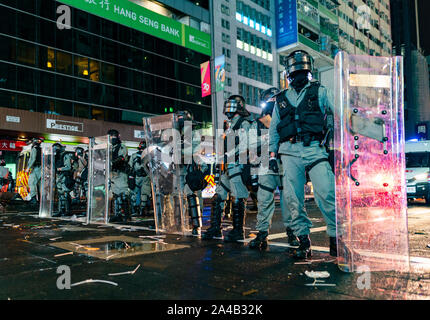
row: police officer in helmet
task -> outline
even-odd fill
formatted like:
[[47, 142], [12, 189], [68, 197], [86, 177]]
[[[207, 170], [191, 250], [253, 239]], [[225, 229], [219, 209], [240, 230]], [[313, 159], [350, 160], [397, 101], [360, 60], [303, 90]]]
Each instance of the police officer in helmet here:
[[133, 215], [146, 215], [150, 205], [149, 199], [151, 194], [151, 181], [145, 169], [144, 164], [142, 160], [142, 154], [146, 147], [146, 141], [142, 140], [139, 144], [137, 152], [131, 155], [129, 162], [129, 165], [131, 169], [132, 178], [134, 179], [135, 183], [134, 188], [131, 188], [131, 195], [132, 207]]
[[45, 140], [42, 138], [34, 138], [31, 142], [31, 147], [30, 158], [27, 166], [26, 173], [30, 172], [28, 182], [30, 190], [30, 205], [34, 207], [38, 205], [38, 198], [40, 201], [40, 197], [38, 195], [38, 190], [40, 190], [41, 172], [41, 143]]
[[[192, 114], [187, 110], [176, 112], [176, 115], [178, 123], [178, 129], [181, 135], [181, 141], [184, 163], [180, 165], [181, 189], [184, 193], [187, 199], [188, 211], [191, 223], [193, 236], [199, 236], [201, 231], [203, 205], [202, 190], [208, 185], [204, 178], [209, 172], [209, 167], [205, 162], [201, 161], [199, 152], [203, 151], [199, 147], [201, 140], [197, 130], [193, 130], [191, 126], [185, 126], [185, 122], [192, 124], [193, 118]], [[186, 159], [191, 159], [191, 163], [185, 163]], [[187, 130], [192, 130], [191, 132], [184, 132]], [[192, 141], [186, 141], [189, 137]]]
[[[261, 161], [258, 167], [258, 183], [252, 183], [258, 185], [258, 193], [257, 191], [258, 205], [257, 224], [256, 229], [258, 232], [257, 237], [249, 242], [249, 248], [263, 250], [267, 248], [267, 239], [272, 219], [275, 209], [275, 204], [274, 193], [279, 187], [280, 195], [280, 204], [283, 221], [286, 231], [288, 242], [291, 246], [299, 246], [297, 239], [291, 227], [291, 215], [287, 206], [284, 205], [283, 196], [283, 190], [281, 182], [282, 176], [282, 172], [272, 170], [268, 168], [269, 158], [269, 154], [267, 151], [267, 143], [269, 139], [268, 132], [270, 126], [272, 114], [277, 95], [280, 91], [276, 88], [272, 87], [263, 91], [260, 96], [260, 106], [262, 110], [261, 114], [255, 123], [257, 127], [257, 131], [261, 144], [259, 152]], [[281, 167], [278, 159], [278, 167]], [[263, 136], [262, 132], [266, 133]]]
[[71, 201], [70, 192], [72, 189], [74, 184], [72, 166], [72, 153], [66, 151], [66, 147], [60, 143], [56, 142], [52, 147], [54, 156], [55, 169], [56, 175], [55, 179], [56, 181], [56, 187], [58, 198], [58, 212], [52, 216], [54, 217], [65, 216], [71, 216]]
[[130, 219], [130, 212], [128, 188], [128, 159], [127, 148], [121, 141], [119, 132], [114, 129], [110, 129], [107, 133], [110, 137], [112, 148], [112, 156], [111, 165], [112, 169], [111, 180], [111, 185], [113, 196], [113, 211], [114, 215], [110, 218], [109, 222], [124, 222]]
[[[232, 95], [225, 101], [223, 112], [228, 119], [228, 128], [224, 133], [224, 169], [217, 184], [215, 198], [212, 203], [211, 220], [211, 226], [202, 237], [202, 239], [222, 238], [221, 220], [226, 201], [229, 193], [234, 199], [232, 204], [233, 220], [233, 229], [226, 236], [224, 240], [227, 242], [234, 242], [244, 239], [244, 227], [246, 207], [246, 202], [249, 195], [248, 190], [243, 179], [246, 173], [246, 169], [248, 164], [248, 134], [253, 121], [245, 107], [245, 99], [239, 95]], [[228, 148], [232, 140], [235, 146], [231, 149]]]
[[305, 172], [308, 173], [313, 185], [315, 200], [326, 221], [328, 235], [330, 239], [330, 255], [337, 256], [336, 241], [335, 202], [334, 175], [329, 164], [326, 146], [331, 124], [327, 121], [333, 110], [333, 104], [326, 89], [317, 81], [312, 81], [313, 59], [308, 53], [302, 50], [298, 50], [291, 53], [286, 59], [286, 67], [289, 83], [289, 88], [277, 95], [270, 128], [270, 166], [274, 171], [278, 169], [276, 158], [280, 156], [283, 168], [284, 205], [288, 206], [292, 216], [292, 229], [298, 237], [300, 245], [294, 254], [294, 258], [303, 259], [311, 256], [310, 228], [312, 224], [305, 211], [300, 209], [304, 206], [304, 186], [306, 182]]

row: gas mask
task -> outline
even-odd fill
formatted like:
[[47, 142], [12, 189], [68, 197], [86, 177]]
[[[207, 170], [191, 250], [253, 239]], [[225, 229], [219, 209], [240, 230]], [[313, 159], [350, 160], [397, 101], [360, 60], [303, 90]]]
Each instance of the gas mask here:
[[231, 120], [233, 119], [236, 113], [228, 112], [225, 113], [225, 114], [228, 119]]

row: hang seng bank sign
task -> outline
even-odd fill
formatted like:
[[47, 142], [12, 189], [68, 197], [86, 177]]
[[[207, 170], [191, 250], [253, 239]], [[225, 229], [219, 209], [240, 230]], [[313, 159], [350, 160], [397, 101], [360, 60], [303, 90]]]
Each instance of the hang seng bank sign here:
[[176, 44], [199, 52], [207, 55], [211, 55], [211, 45], [210, 35], [149, 10], [128, 0], [58, 0], [65, 4], [112, 21], [143, 32]]

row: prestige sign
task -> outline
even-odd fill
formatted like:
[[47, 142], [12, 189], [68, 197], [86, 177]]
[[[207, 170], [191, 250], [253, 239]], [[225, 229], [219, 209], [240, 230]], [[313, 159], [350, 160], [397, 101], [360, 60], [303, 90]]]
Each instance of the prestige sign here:
[[211, 55], [211, 42], [210, 35], [195, 29], [164, 16], [156, 13], [128, 0], [59, 0], [60, 2], [101, 17], [126, 26], [132, 28], [187, 48], [197, 51], [206, 55]]
[[60, 120], [52, 119], [46, 119], [46, 128], [54, 130], [68, 131], [71, 132], [83, 132], [83, 123], [73, 122]]

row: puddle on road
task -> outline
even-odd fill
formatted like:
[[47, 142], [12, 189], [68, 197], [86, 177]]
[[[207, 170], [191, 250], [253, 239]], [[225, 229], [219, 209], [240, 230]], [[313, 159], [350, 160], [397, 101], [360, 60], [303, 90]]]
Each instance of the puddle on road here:
[[84, 254], [93, 257], [105, 260], [109, 260], [145, 254], [151, 254], [159, 252], [178, 250], [191, 247], [186, 245], [170, 244], [163, 241], [151, 240], [142, 240], [135, 238], [124, 236], [111, 236], [95, 239], [83, 240], [68, 242], [61, 242], [49, 245], [69, 251], [72, 251], [79, 254]]

